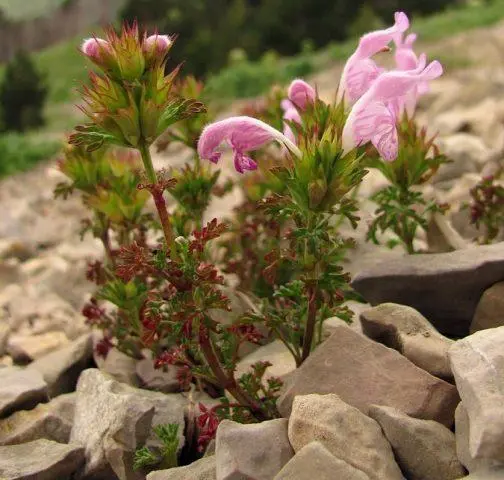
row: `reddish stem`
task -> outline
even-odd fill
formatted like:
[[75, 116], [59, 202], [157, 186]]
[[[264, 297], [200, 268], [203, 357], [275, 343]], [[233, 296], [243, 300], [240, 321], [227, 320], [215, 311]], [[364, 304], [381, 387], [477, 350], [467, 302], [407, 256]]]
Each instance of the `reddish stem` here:
[[309, 298], [308, 307], [307, 320], [304, 334], [302, 355], [301, 358], [300, 365], [307, 359], [310, 354], [312, 345], [316, 321], [317, 308], [316, 301], [316, 289], [313, 287], [308, 287], [308, 294]]

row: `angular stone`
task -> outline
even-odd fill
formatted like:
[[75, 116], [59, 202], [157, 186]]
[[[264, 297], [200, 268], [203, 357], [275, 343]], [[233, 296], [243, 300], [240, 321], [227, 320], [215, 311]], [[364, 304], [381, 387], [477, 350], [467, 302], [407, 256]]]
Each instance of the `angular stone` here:
[[332, 455], [323, 444], [317, 441], [313, 441], [302, 448], [295, 455], [282, 469], [274, 478], [274, 480], [313, 480], [315, 471], [317, 480], [369, 480], [370, 477], [361, 470], [357, 469], [348, 463]]
[[295, 372], [288, 379], [277, 402], [278, 409], [283, 416], [289, 416], [294, 396], [315, 393], [322, 394], [335, 393], [345, 402], [367, 413], [371, 404], [379, 404], [396, 408], [412, 417], [438, 421], [448, 426], [453, 423], [454, 411], [459, 400], [456, 388], [444, 381], [433, 376], [419, 368], [399, 353], [359, 334], [346, 327], [337, 327], [331, 337], [321, 344]]
[[27, 362], [42, 357], [68, 344], [69, 340], [63, 332], [48, 332], [36, 335], [11, 334], [7, 343], [7, 353], [11, 356], [18, 362]]
[[460, 402], [455, 413], [455, 427], [456, 449], [457, 456], [461, 464], [470, 472], [485, 470], [487, 467], [488, 462], [483, 459], [476, 459], [472, 458], [469, 449], [469, 418], [466, 410], [462, 402]]
[[55, 441], [61, 443], [68, 443], [73, 422], [74, 410], [76, 398], [76, 393], [71, 393], [64, 395], [58, 396], [46, 404], [40, 404], [32, 410], [24, 410], [16, 412], [7, 418], [0, 421], [0, 445], [10, 445], [24, 443], [40, 439], [46, 439]]
[[87, 462], [80, 476], [112, 476], [114, 472], [120, 480], [127, 480], [141, 478], [139, 472], [134, 472], [132, 465], [135, 450], [145, 444], [151, 445], [160, 443], [154, 439], [153, 427], [160, 424], [175, 423], [179, 425], [179, 448], [183, 447], [184, 412], [183, 412], [185, 401], [181, 395], [175, 394], [170, 395], [138, 389], [120, 383], [96, 369], [88, 369], [81, 374], [77, 386], [77, 399], [75, 409], [74, 424], [71, 432], [70, 441], [85, 447]]
[[501, 347], [504, 343], [504, 327], [480, 331], [462, 340], [457, 341], [449, 350], [450, 361], [459, 393], [469, 418], [469, 453], [471, 458], [478, 461], [484, 460], [491, 464], [498, 462], [504, 463], [504, 351]]
[[467, 334], [479, 300], [485, 290], [497, 282], [504, 280], [504, 242], [486, 246], [478, 246], [447, 253], [414, 255], [375, 261], [373, 266], [357, 274], [352, 281], [352, 286], [372, 305], [390, 302], [411, 306], [427, 318], [441, 333], [453, 336], [463, 336]]
[[49, 396], [54, 397], [66, 393], [73, 392], [80, 374], [83, 370], [91, 366], [92, 358], [92, 341], [91, 334], [86, 334], [77, 340], [64, 347], [46, 355], [36, 360], [27, 366], [27, 370], [34, 370], [40, 372], [48, 385], [49, 391]]
[[485, 290], [479, 301], [470, 326], [470, 333], [474, 333], [481, 330], [503, 326], [504, 326], [504, 282], [498, 282]]
[[216, 463], [215, 456], [204, 457], [197, 461], [187, 466], [168, 469], [167, 470], [155, 471], [147, 475], [146, 480], [216, 480]]
[[8, 480], [70, 480], [71, 476], [80, 466], [84, 460], [84, 449], [78, 446], [61, 444], [50, 440], [42, 439], [31, 442], [20, 444], [0, 447], [0, 478]]
[[0, 368], [0, 418], [9, 415], [17, 410], [29, 409], [35, 407], [38, 403], [48, 401], [47, 385], [40, 373], [16, 367]]
[[250, 372], [250, 366], [259, 361], [268, 361], [273, 365], [267, 368], [265, 374], [265, 379], [272, 377], [276, 377], [280, 378], [294, 371], [296, 367], [295, 361], [292, 355], [284, 344], [280, 340], [276, 340], [266, 345], [262, 346], [239, 361], [237, 365], [236, 376], [238, 378], [245, 373]]
[[315, 440], [322, 443], [332, 455], [366, 474], [370, 480], [402, 480], [402, 474], [394, 459], [393, 452], [378, 423], [344, 402], [336, 394], [318, 395], [309, 395], [297, 396], [294, 400], [291, 416], [289, 420], [288, 435], [290, 442], [296, 453]]
[[369, 413], [370, 417], [379, 423], [394, 452], [397, 461], [402, 471], [409, 480], [455, 480], [465, 475], [465, 470], [457, 458], [454, 435], [449, 429], [437, 422], [433, 421], [414, 419], [393, 408], [378, 406], [372, 406]]
[[256, 480], [271, 480], [293, 456], [294, 454], [287, 435], [287, 429], [288, 423], [286, 419], [277, 419], [255, 424], [241, 424], [227, 420], [222, 421], [218, 428], [216, 438], [216, 471], [218, 480], [234, 480], [252, 478]]
[[158, 369], [154, 368], [154, 362], [152, 358], [152, 352], [146, 350], [142, 352], [145, 358], [136, 362], [136, 373], [139, 379], [141, 388], [158, 391], [166, 393], [172, 393], [180, 391], [180, 384], [177, 378], [177, 368], [173, 366], [168, 366], [166, 371], [162, 369]]
[[[136, 372], [137, 364], [140, 360], [128, 356], [114, 347], [110, 349], [105, 359], [97, 354], [94, 347], [93, 350], [93, 357], [96, 364], [100, 370], [108, 374], [119, 382], [137, 387], [140, 383]], [[96, 332], [93, 336], [93, 343], [95, 347], [97, 342], [101, 338], [101, 334], [97, 335]]]
[[389, 347], [393, 348], [401, 353], [416, 365], [434, 375], [443, 378], [453, 378], [448, 358], [448, 350], [453, 341], [440, 334], [429, 322], [426, 318], [413, 308], [407, 306], [390, 303], [385, 303], [362, 312], [360, 318], [364, 333], [369, 337]]

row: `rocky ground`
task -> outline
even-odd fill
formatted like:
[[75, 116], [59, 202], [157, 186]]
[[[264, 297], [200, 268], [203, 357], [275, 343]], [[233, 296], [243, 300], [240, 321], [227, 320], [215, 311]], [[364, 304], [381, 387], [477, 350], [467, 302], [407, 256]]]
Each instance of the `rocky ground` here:
[[[463, 206], [470, 187], [504, 160], [504, 25], [464, 34], [427, 48], [454, 63], [468, 63], [467, 68], [450, 71], [432, 85], [432, 91], [423, 99], [419, 119], [439, 135], [439, 145], [455, 162], [443, 167], [425, 192], [451, 205], [448, 217], [460, 237], [433, 222], [428, 233], [417, 238], [417, 247], [436, 253], [405, 257], [400, 250], [392, 251], [361, 242], [346, 265], [353, 276], [353, 285], [369, 304], [351, 304], [357, 319], [350, 328], [334, 318], [325, 322], [328, 338], [298, 371], [280, 343], [275, 342], [259, 348], [241, 361], [240, 370], [259, 358], [273, 362], [269, 375], [288, 376], [278, 406], [284, 418], [256, 425], [241, 425], [227, 420], [220, 425], [215, 444], [202, 459], [188, 466], [148, 474], [148, 480], [312, 479], [315, 471], [320, 479], [399, 480], [504, 479], [504, 243], [477, 248], [472, 241], [476, 233]], [[184, 425], [195, 401], [212, 402], [207, 398], [178, 393], [174, 374], [154, 371], [149, 358], [136, 362], [112, 350], [105, 362], [93, 358], [93, 338], [78, 311], [93, 288], [83, 277], [87, 261], [101, 255], [100, 245], [88, 236], [81, 243], [78, 232], [85, 212], [78, 198], [54, 201], [52, 191], [62, 177], [53, 164], [44, 164], [31, 171], [3, 180], [0, 185], [0, 366], [0, 479], [137, 479], [146, 477], [132, 470], [133, 451], [143, 444], [156, 444], [151, 427], [165, 423], [179, 423], [179, 449], [184, 445]], [[364, 222], [355, 235], [361, 241], [375, 206], [365, 198], [385, 184], [378, 173], [372, 171], [360, 190]], [[338, 66], [314, 77], [323, 98], [331, 98], [338, 77]], [[212, 205], [209, 217], [225, 215], [238, 200], [238, 193]], [[159, 165], [180, 161], [184, 152], [172, 151], [155, 159]]]

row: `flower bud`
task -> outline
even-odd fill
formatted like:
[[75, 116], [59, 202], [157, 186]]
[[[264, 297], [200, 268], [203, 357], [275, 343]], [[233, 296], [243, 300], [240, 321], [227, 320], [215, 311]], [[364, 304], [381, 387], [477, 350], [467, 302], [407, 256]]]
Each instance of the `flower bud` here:
[[94, 37], [84, 40], [81, 49], [82, 53], [88, 57], [91, 61], [104, 70], [112, 70], [116, 67], [116, 63], [114, 53], [111, 44], [107, 41], [103, 39]]
[[163, 60], [165, 56], [170, 49], [173, 43], [172, 39], [167, 35], [160, 35], [156, 34], [148, 37], [143, 43], [143, 51], [145, 58], [146, 63], [148, 66], [153, 64], [157, 59]]

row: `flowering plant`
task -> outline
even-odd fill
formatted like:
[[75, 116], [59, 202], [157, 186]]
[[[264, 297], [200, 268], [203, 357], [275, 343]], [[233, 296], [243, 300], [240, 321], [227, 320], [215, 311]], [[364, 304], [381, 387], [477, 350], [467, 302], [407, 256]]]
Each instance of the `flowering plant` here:
[[[204, 87], [191, 78], [176, 82], [177, 69], [166, 74], [166, 57], [174, 41], [166, 35], [141, 36], [137, 26], [125, 26], [119, 35], [110, 29], [106, 39], [93, 38], [85, 41], [81, 50], [100, 70], [90, 74], [90, 86], [83, 88], [84, 110], [91, 122], [75, 128], [61, 168], [71, 183], [58, 186], [57, 193], [64, 196], [78, 189], [94, 215], [85, 226], [104, 243], [105, 261], [92, 263], [87, 275], [97, 283], [97, 291], [83, 312], [90, 324], [105, 331], [99, 349], [104, 356], [112, 346], [138, 359], [146, 347], [152, 351], [156, 368], [176, 368], [181, 390], [198, 387], [223, 401], [212, 409], [201, 405], [197, 423], [200, 448], [213, 436], [221, 418], [250, 422], [278, 417], [275, 403], [282, 381], [265, 374], [270, 363], [260, 362], [238, 378], [235, 373], [245, 344], [261, 345], [274, 336], [281, 340], [300, 366], [323, 337], [323, 320], [336, 314], [349, 322], [353, 313], [342, 304], [350, 293], [349, 278], [341, 266], [346, 250], [355, 244], [340, 234], [339, 226], [345, 221], [355, 228], [359, 222], [357, 201], [352, 195], [371, 166], [382, 170], [394, 187], [405, 192], [434, 172], [443, 157], [427, 155], [433, 145], [404, 114], [442, 69], [436, 60], [427, 66], [425, 57], [415, 58], [411, 50], [411, 37], [401, 38], [410, 23], [404, 13], [397, 13], [394, 27], [365, 35], [343, 71], [336, 102], [325, 103], [315, 88], [298, 78], [285, 90], [275, 89], [263, 105], [249, 108], [246, 114], [217, 121], [201, 101]], [[211, 165], [223, 162], [224, 147], [229, 147], [246, 199], [237, 217], [226, 222], [202, 220], [213, 195], [224, 195], [233, 186], [218, 184], [219, 174]], [[249, 300], [250, 310], [234, 317], [230, 324], [223, 321], [223, 312], [231, 310], [231, 301], [221, 288], [227, 280], [222, 273], [237, 273], [241, 287], [260, 298]], [[190, 151], [186, 166], [155, 171], [150, 148], [157, 139], [166, 146], [177, 141]], [[377, 67], [371, 57], [395, 40], [398, 57], [412, 62], [401, 69], [387, 72]], [[216, 265], [216, 239], [220, 238], [226, 256]], [[418, 197], [400, 197], [400, 207], [406, 202], [420, 202]], [[393, 229], [396, 223], [384, 221], [378, 226]], [[111, 148], [130, 148], [128, 155]], [[157, 213], [149, 211], [149, 195]]]

